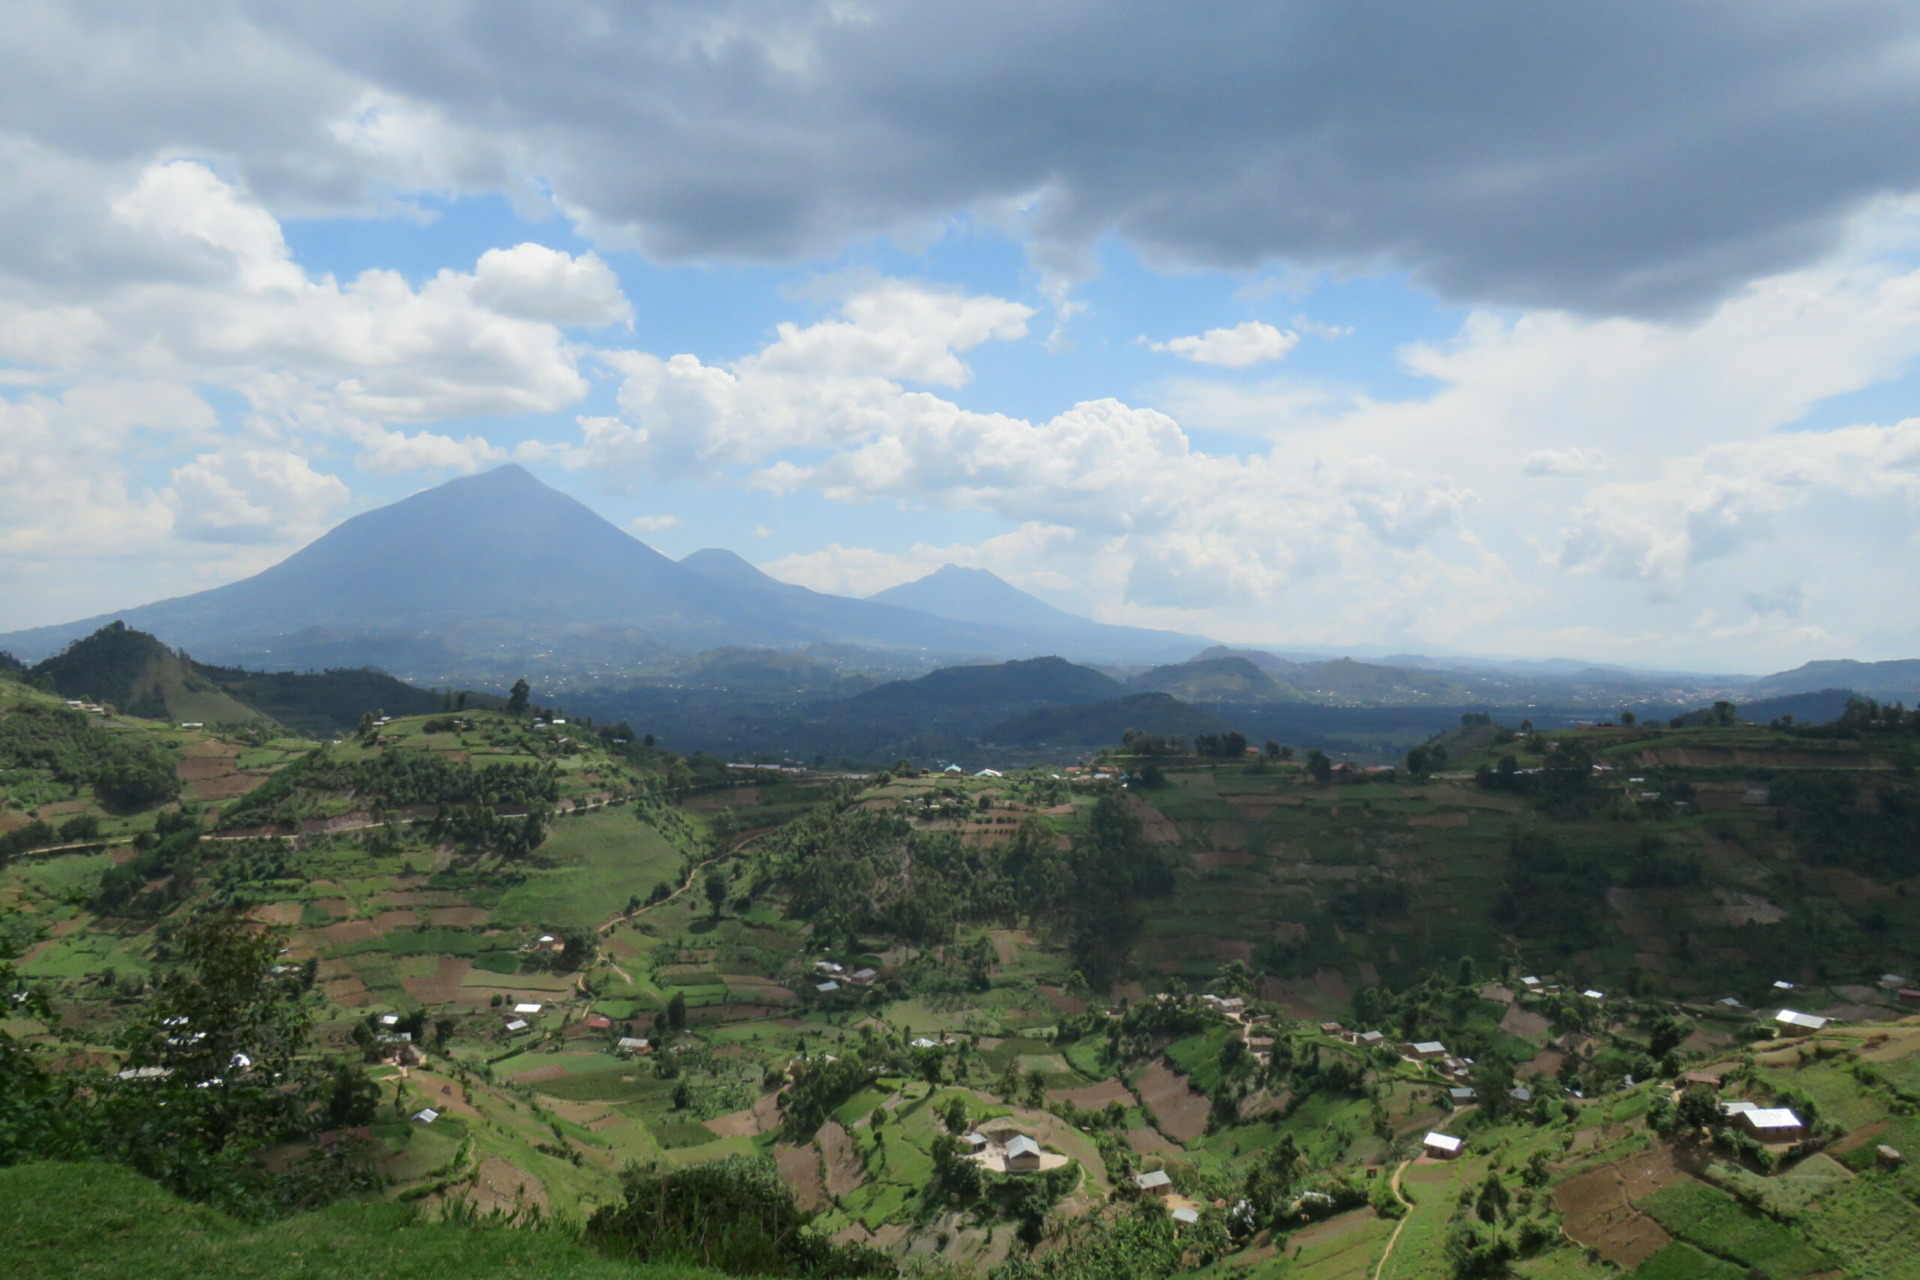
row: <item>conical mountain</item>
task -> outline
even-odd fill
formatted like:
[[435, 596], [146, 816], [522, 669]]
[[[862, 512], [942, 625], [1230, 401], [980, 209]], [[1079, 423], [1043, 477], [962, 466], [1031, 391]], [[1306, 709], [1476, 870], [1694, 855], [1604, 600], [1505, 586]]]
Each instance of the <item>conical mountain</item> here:
[[772, 636], [781, 629], [764, 602], [727, 591], [633, 538], [575, 500], [542, 484], [520, 466], [512, 465], [456, 480], [349, 519], [288, 559], [248, 579], [197, 594], [8, 637], [16, 651], [31, 655], [118, 618], [204, 657], [256, 647], [271, 638], [320, 628], [329, 633], [447, 632], [479, 619], [534, 637], [580, 626], [628, 624], [686, 641]]
[[1093, 659], [1164, 662], [1184, 658], [1209, 641], [1181, 633], [1101, 623], [1072, 614], [1015, 587], [989, 571], [948, 564], [925, 577], [884, 590], [868, 597], [870, 601], [909, 608], [961, 622], [1009, 627], [1047, 638], [1058, 650]]
[[380, 665], [437, 680], [467, 672], [537, 671], [544, 657], [622, 661], [653, 648], [705, 649], [733, 645], [784, 647], [827, 641], [945, 655], [1022, 657], [1058, 651], [1091, 658], [1182, 644], [1187, 638], [1094, 624], [1030, 599], [1027, 610], [982, 608], [960, 620], [887, 600], [857, 601], [775, 581], [730, 551], [703, 551], [678, 564], [514, 464], [446, 483], [346, 521], [271, 569], [226, 586], [60, 625], [0, 635], [0, 647], [32, 661], [116, 619], [203, 659], [267, 667]]

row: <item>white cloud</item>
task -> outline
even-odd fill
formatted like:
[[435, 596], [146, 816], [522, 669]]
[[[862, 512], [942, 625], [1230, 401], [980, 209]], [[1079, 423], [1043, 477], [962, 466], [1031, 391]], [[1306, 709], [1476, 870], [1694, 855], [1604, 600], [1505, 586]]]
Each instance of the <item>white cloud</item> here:
[[674, 514], [657, 514], [636, 517], [629, 522], [629, 528], [636, 532], [647, 533], [664, 531], [676, 527], [682, 523], [681, 517]]
[[591, 254], [578, 259], [531, 243], [483, 254], [473, 274], [443, 270], [416, 289], [394, 271], [368, 270], [349, 282], [310, 276], [294, 261], [273, 215], [198, 161], [178, 160], [146, 166], [130, 187], [111, 201], [111, 225], [99, 232], [128, 265], [138, 266], [81, 289], [69, 282], [59, 297], [27, 283], [0, 296], [0, 358], [72, 376], [147, 376], [226, 385], [246, 396], [264, 422], [318, 429], [554, 411], [584, 396], [588, 387], [559, 323], [602, 324], [627, 317], [628, 306], [608, 268]]
[[303, 541], [324, 530], [328, 518], [350, 498], [348, 487], [335, 477], [315, 472], [305, 458], [287, 452], [252, 449], [233, 449], [201, 455], [172, 472], [172, 484], [166, 495], [175, 511], [175, 529], [179, 536], [200, 541], [242, 543], [281, 543]]
[[602, 326], [632, 319], [632, 309], [614, 273], [596, 254], [588, 253], [577, 258], [535, 243], [523, 243], [510, 249], [490, 249], [481, 255], [474, 274], [472, 300], [503, 315], [561, 325]]
[[1232, 368], [1242, 368], [1283, 358], [1298, 344], [1299, 334], [1291, 330], [1282, 330], [1260, 321], [1246, 321], [1230, 329], [1217, 327], [1201, 335], [1177, 337], [1164, 342], [1148, 343], [1150, 350], [1168, 353], [1193, 362]]
[[1604, 472], [1611, 468], [1611, 461], [1604, 450], [1575, 447], [1539, 450], [1528, 454], [1523, 461], [1522, 470], [1527, 476], [1586, 476]]

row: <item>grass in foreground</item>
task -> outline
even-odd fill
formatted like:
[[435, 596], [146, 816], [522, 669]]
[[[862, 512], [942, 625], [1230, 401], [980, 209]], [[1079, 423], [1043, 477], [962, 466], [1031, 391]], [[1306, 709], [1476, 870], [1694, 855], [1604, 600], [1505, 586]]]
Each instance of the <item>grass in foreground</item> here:
[[131, 1171], [105, 1164], [35, 1164], [0, 1170], [0, 1272], [13, 1280], [201, 1280], [209, 1276], [245, 1276], [268, 1280], [359, 1280], [376, 1277], [392, 1280], [654, 1280], [719, 1280], [720, 1273], [698, 1268], [621, 1263], [598, 1256], [561, 1232], [455, 1226], [418, 1221], [407, 1207], [385, 1203], [340, 1206], [261, 1226], [245, 1225], [178, 1199]]

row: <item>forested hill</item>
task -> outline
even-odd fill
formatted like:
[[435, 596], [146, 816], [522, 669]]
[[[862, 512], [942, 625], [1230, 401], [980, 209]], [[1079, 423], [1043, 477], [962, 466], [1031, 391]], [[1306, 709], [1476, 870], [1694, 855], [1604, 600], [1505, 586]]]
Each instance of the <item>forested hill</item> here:
[[66, 697], [110, 704], [128, 714], [149, 719], [240, 725], [271, 719], [229, 695], [186, 660], [150, 635], [115, 621], [31, 668], [29, 676]]
[[29, 669], [14, 665], [13, 672], [64, 697], [109, 705], [127, 714], [155, 720], [234, 726], [280, 726], [314, 736], [333, 736], [353, 729], [365, 714], [404, 716], [458, 708], [500, 705], [497, 696], [422, 690], [371, 668], [334, 669], [322, 672], [262, 672], [198, 663], [151, 635], [116, 620]]

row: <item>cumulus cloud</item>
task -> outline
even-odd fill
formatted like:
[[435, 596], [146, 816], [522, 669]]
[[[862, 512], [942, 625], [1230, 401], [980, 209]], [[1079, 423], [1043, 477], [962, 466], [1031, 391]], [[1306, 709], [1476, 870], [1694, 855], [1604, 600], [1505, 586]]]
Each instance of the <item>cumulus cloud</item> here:
[[1612, 463], [1605, 451], [1595, 448], [1569, 447], [1568, 448], [1539, 450], [1528, 454], [1523, 461], [1522, 470], [1527, 476], [1586, 476], [1606, 471]]
[[117, 163], [170, 147], [223, 157], [277, 212], [380, 208], [415, 191], [496, 191], [563, 210], [587, 233], [664, 258], [800, 258], [880, 233], [922, 239], [967, 209], [1018, 225], [1045, 262], [1082, 270], [1099, 238], [1116, 234], [1155, 258], [1245, 268], [1281, 259], [1346, 269], [1395, 264], [1453, 296], [1592, 311], [1667, 312], [1724, 297], [1750, 280], [1818, 257], [1862, 202], [1920, 184], [1919, 85], [1897, 52], [1913, 43], [1920, 17], [1902, 7], [1852, 0], [1813, 11], [1778, 0], [1728, 9], [1698, 2], [1632, 11], [1568, 8], [1522, 23], [1494, 0], [1417, 13], [1369, 2], [1212, 6], [1204, 19], [1139, 0], [1094, 7], [989, 0], [984, 8], [687, 0], [637, 7], [585, 0], [509, 15], [467, 0], [421, 8], [352, 1], [320, 8], [176, 4], [163, 22], [135, 9], [91, 21], [50, 2], [25, 5], [0, 60], [0, 111], [36, 144]]
[[628, 527], [636, 532], [647, 533], [664, 531], [678, 526], [682, 521], [678, 515], [665, 513], [637, 517], [631, 520]]
[[[1275, 452], [1243, 458], [1197, 450], [1177, 421], [1164, 412], [1110, 398], [1080, 402], [1043, 421], [975, 411], [902, 382], [943, 371], [957, 384], [959, 351], [975, 342], [1022, 335], [1027, 312], [1003, 302], [887, 282], [845, 300], [839, 315], [808, 326], [782, 324], [767, 347], [729, 364], [627, 351], [605, 357], [622, 375], [619, 414], [582, 418], [579, 439], [560, 454], [568, 466], [595, 471], [618, 487], [695, 475], [785, 493], [806, 489], [839, 503], [884, 502], [988, 513], [1026, 530], [1071, 531], [1051, 542], [1045, 558], [1072, 581], [1103, 584], [1111, 593], [1098, 606], [1190, 609], [1225, 595], [1255, 605], [1308, 577], [1422, 554], [1443, 555], [1474, 496], [1445, 478], [1422, 477], [1371, 456], [1341, 461]], [[863, 570], [858, 554], [844, 549], [778, 561], [775, 568], [813, 584], [875, 581], [875, 564], [898, 577], [925, 558], [876, 553]], [[946, 559], [1004, 568], [1011, 558], [1002, 549]]]
[[204, 454], [172, 472], [172, 484], [167, 495], [176, 513], [175, 530], [180, 536], [199, 541], [244, 543], [297, 541], [323, 530], [326, 521], [350, 496], [345, 484], [335, 477], [315, 472], [305, 458], [288, 452], [244, 448]]
[[1232, 368], [1242, 368], [1283, 358], [1298, 344], [1300, 334], [1257, 321], [1248, 321], [1232, 328], [1216, 328], [1199, 335], [1185, 336], [1148, 344], [1152, 351], [1169, 353], [1193, 362]]
[[369, 269], [350, 281], [311, 276], [293, 259], [276, 218], [245, 192], [197, 161], [178, 160], [147, 165], [116, 198], [100, 192], [112, 226], [94, 229], [126, 259], [123, 271], [83, 289], [77, 280], [44, 287], [26, 279], [0, 296], [0, 357], [68, 378], [143, 376], [228, 386], [250, 401], [257, 425], [267, 431], [337, 431], [364, 439], [368, 465], [377, 471], [425, 465], [465, 470], [501, 455], [483, 442], [393, 434], [390, 424], [432, 422], [467, 416], [546, 412], [561, 408], [587, 393], [577, 351], [560, 329], [561, 324], [601, 325], [626, 318], [631, 311], [610, 270], [592, 254], [575, 257], [531, 243], [483, 254], [472, 273], [442, 270], [416, 288], [394, 271]]

